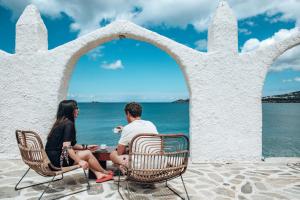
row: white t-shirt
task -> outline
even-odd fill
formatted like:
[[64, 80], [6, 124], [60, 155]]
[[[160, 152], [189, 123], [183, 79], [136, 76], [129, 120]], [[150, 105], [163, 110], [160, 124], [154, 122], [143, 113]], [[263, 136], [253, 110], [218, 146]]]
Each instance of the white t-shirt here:
[[134, 121], [123, 127], [120, 140], [119, 139], [119, 144], [123, 145], [128, 146], [132, 139], [132, 138], [138, 134], [145, 133], [154, 134], [158, 134], [157, 128], [156, 127], [152, 122], [144, 120], [134, 120]]

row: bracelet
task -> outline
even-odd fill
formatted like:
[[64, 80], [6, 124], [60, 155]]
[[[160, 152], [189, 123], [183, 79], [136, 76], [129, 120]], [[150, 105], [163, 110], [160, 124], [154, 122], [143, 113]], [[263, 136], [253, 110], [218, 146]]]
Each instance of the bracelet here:
[[86, 147], [89, 145], [83, 144], [82, 145], [82, 146], [84, 150], [88, 148]]
[[71, 146], [63, 146], [62, 149], [65, 150], [69, 149], [73, 149], [73, 147]]

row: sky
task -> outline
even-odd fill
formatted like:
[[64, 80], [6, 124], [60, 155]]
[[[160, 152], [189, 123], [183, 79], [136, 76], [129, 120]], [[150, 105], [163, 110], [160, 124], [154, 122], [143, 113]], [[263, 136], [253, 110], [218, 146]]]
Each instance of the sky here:
[[[14, 54], [15, 42], [15, 24], [27, 4], [35, 4], [40, 11], [48, 32], [49, 50], [70, 41], [119, 19], [126, 19], [197, 50], [205, 52], [207, 43], [207, 29], [213, 14], [220, 0], [161, 0], [157, 1], [137, 0], [71, 0], [53, 0], [49, 1], [35, 0], [0, 0], [0, 49]], [[129, 101], [150, 102], [168, 102], [189, 97], [188, 89], [183, 74], [175, 61], [165, 52], [150, 44], [129, 39], [111, 41], [100, 46], [81, 57], [76, 64], [69, 86], [68, 97], [81, 102], [95, 101], [106, 102], [125, 102]], [[247, 52], [283, 39], [294, 33], [300, 25], [300, 0], [227, 0], [238, 19], [239, 35], [239, 52]], [[270, 68], [264, 84], [263, 96], [279, 94], [300, 90], [300, 47], [295, 47], [281, 56]]]

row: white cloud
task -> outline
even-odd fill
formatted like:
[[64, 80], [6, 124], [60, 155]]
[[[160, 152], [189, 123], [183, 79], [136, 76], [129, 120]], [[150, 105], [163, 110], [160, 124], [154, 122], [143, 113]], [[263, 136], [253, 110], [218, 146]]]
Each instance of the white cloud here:
[[252, 21], [246, 21], [245, 24], [247, 24], [249, 26], [255, 26], [255, 23]]
[[241, 50], [243, 52], [247, 52], [257, 49], [259, 46], [260, 48], [260, 42], [259, 40], [255, 38], [250, 38], [252, 39], [247, 40], [244, 44]]
[[244, 34], [245, 35], [250, 35], [252, 32], [249, 30], [245, 28], [241, 28], [240, 27], [239, 32]]
[[200, 50], [206, 50], [207, 48], [207, 40], [203, 39], [196, 41], [195, 44], [195, 49]]
[[24, 1], [16, 0], [1, 0], [0, 3], [0, 5], [4, 6], [4, 7], [12, 10], [13, 11], [12, 14], [12, 19], [15, 19], [19, 17], [19, 16], [23, 11], [26, 5], [30, 4], [30, 0], [22, 0]]
[[300, 82], [300, 77], [296, 77], [295, 76], [294, 81], [299, 82]]
[[72, 23], [70, 26], [70, 31], [75, 32], [80, 31], [80, 24], [76, 23]]
[[[131, 0], [112, 0], [108, 1], [90, 0], [83, 1], [81, 0], [65, 1], [55, 0], [48, 1], [36, 0], [0, 0], [0, 5], [13, 10], [13, 18], [17, 18], [21, 13], [26, 5], [30, 3], [35, 4], [43, 14], [53, 18], [60, 17], [63, 12], [75, 21], [70, 26], [70, 31], [77, 31], [81, 34], [87, 33], [100, 27], [102, 21], [109, 22], [118, 19], [127, 19], [144, 26], [153, 26], [162, 25], [168, 27], [179, 27], [183, 28], [190, 24], [194, 26], [198, 31], [206, 30], [212, 13], [217, 7], [218, 1], [204, 0], [167, 0], [153, 1]], [[298, 26], [300, 23], [300, 0], [274, 0], [270, 1], [264, 0], [228, 0], [234, 12], [239, 19], [244, 19], [265, 13], [267, 14], [266, 20], [275, 23], [278, 21], [295, 20]], [[280, 57], [270, 70], [277, 71], [288, 69], [300, 70], [300, 47], [290, 50]], [[243, 52], [250, 51], [260, 46], [271, 44], [292, 34], [296, 29], [287, 30], [282, 29], [270, 38], [262, 41], [252, 38], [245, 43], [242, 49]], [[197, 49], [204, 49], [205, 44], [204, 40], [200, 40], [195, 43]], [[240, 29], [240, 33], [249, 34], [252, 33], [246, 29]], [[91, 54], [92, 57], [102, 56], [100, 51]], [[245, 24], [252, 26], [256, 25], [250, 20], [246, 20]]]
[[300, 82], [300, 77], [296, 77], [291, 79], [285, 79], [281, 81], [284, 83], [297, 82]]
[[95, 61], [99, 58], [103, 56], [102, 50], [105, 48], [102, 44], [102, 46], [98, 46], [97, 48], [93, 49], [87, 53], [88, 58], [94, 61]]
[[293, 79], [285, 79], [281, 81], [284, 83], [294, 82], [293, 81]]
[[159, 1], [136, 1], [142, 9], [140, 13], [133, 18], [133, 21], [139, 24], [148, 26], [151, 25], [163, 25], [169, 27], [178, 27], [185, 28], [188, 24], [192, 24], [198, 30], [206, 30], [208, 23], [209, 16], [210, 18], [211, 11], [215, 9], [218, 3], [217, 1], [205, 0], [184, 0], [186, 1], [178, 0], [172, 0], [174, 1], [166, 0], [161, 0]]
[[[70, 26], [70, 30], [75, 31], [80, 31], [80, 34], [87, 33], [101, 26], [100, 23], [104, 21], [109, 22], [118, 19], [126, 19], [144, 26], [150, 26], [163, 25], [169, 27], [179, 27], [184, 28], [191, 23], [199, 32], [207, 29], [211, 14], [217, 8], [218, 1], [204, 0], [167, 0], [153, 1], [131, 0], [112, 0], [108, 1], [92, 0], [88, 0], [84, 1], [80, 0], [67, 1], [53, 0], [49, 1], [35, 0], [1, 0], [0, 4], [12, 10], [13, 10], [13, 17], [16, 18], [20, 15], [25, 6], [32, 3], [38, 6], [42, 13], [51, 17], [60, 17], [63, 12], [75, 21]], [[239, 20], [255, 16], [259, 14], [267, 13], [268, 16], [267, 20], [273, 21], [278, 21], [295, 20], [299, 26], [300, 22], [300, 1], [294, 0], [274, 0], [270, 1], [264, 0], [228, 0]], [[249, 26], [254, 25], [250, 21]], [[271, 16], [275, 16], [274, 20]]]
[[102, 68], [111, 70], [115, 70], [124, 68], [124, 67], [121, 60], [116, 60], [115, 62], [109, 63], [103, 62], [101, 66]]
[[1, 0], [0, 4], [12, 10], [14, 14], [14, 18], [18, 17], [26, 6], [31, 3], [35, 4], [39, 9], [41, 13], [50, 17], [55, 18], [61, 17], [61, 14], [64, 13], [73, 19], [74, 21], [70, 26], [70, 31], [80, 31], [80, 34], [84, 34], [92, 31], [100, 27], [100, 22], [104, 20], [105, 21], [112, 21], [119, 18], [126, 19], [130, 20], [135, 13], [131, 11], [134, 7], [133, 1], [119, 0], [102, 1], [98, 0], [84, 0], [86, 1], [78, 0], [67, 1], [53, 0], [49, 1], [35, 0], [26, 0], [22, 1], [18, 0]]
[[277, 32], [272, 36], [271, 37], [261, 41], [255, 38], [252, 38], [246, 41], [242, 48], [242, 52], [246, 52], [251, 51], [259, 47], [264, 47], [274, 43], [285, 39], [296, 33], [298, 30], [298, 28], [294, 28], [289, 30], [285, 29], [282, 29]]
[[[288, 69], [290, 69], [298, 71], [300, 70], [300, 47], [294, 47], [286, 52], [276, 60], [276, 62], [271, 66], [270, 71], [282, 71]], [[248, 52], [253, 50], [259, 47], [264, 47], [266, 46], [285, 39], [292, 35], [298, 31], [298, 27], [289, 30], [285, 29], [282, 29], [277, 32], [271, 37], [267, 39], [260, 41], [258, 39], [254, 38], [247, 40], [244, 44], [242, 48], [242, 52]]]
[[297, 71], [300, 71], [300, 48], [299, 46], [289, 50], [277, 59], [277, 60], [272, 66], [270, 69], [272, 71], [281, 71], [285, 70], [290, 69]]

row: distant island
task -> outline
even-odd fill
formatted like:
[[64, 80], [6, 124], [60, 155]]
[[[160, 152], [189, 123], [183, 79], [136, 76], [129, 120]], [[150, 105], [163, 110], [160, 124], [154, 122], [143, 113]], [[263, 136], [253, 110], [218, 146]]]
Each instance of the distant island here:
[[189, 103], [189, 99], [180, 99], [178, 100], [171, 102], [173, 103]]
[[295, 91], [297, 92], [293, 92], [285, 94], [269, 96], [263, 97], [262, 100], [263, 103], [300, 103], [300, 91]]

